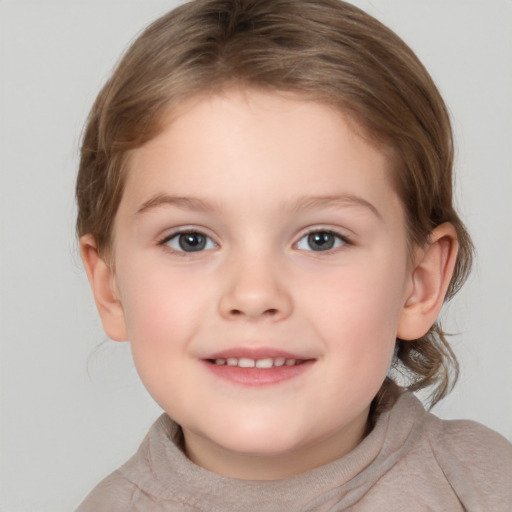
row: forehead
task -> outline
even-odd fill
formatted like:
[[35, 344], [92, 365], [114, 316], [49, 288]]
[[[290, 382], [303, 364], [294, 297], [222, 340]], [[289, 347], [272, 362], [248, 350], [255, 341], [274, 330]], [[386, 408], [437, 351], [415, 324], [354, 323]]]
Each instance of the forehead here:
[[380, 195], [391, 196], [393, 192], [389, 175], [390, 162], [387, 153], [363, 136], [363, 131], [353, 119], [329, 105], [302, 99], [290, 93], [272, 93], [250, 90], [231, 90], [218, 95], [198, 96], [184, 102], [169, 117], [162, 130], [155, 138], [131, 153], [124, 197], [139, 203], [158, 193], [171, 192], [176, 195], [239, 196], [242, 189], [248, 200], [256, 196], [290, 199], [295, 195], [330, 195], [335, 192], [363, 195], [371, 202], [378, 201]]

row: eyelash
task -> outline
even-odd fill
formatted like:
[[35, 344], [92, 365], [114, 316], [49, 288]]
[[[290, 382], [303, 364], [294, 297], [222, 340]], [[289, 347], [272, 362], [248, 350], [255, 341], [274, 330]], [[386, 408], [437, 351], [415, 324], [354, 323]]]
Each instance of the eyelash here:
[[[158, 241], [158, 246], [166, 246], [175, 253], [184, 256], [189, 256], [196, 252], [203, 252], [206, 250], [210, 250], [218, 247], [218, 243], [214, 242], [212, 238], [204, 233], [198, 230], [190, 229], [184, 229], [172, 233], [164, 237], [162, 240]], [[187, 251], [182, 248], [180, 241], [180, 237], [186, 235], [198, 236], [205, 239], [205, 246], [204, 246], [197, 250]], [[179, 246], [180, 244], [181, 249], [175, 247], [171, 247], [169, 244], [173, 239], [177, 239]], [[208, 243], [213, 244], [214, 247], [207, 247]]]
[[[166, 246], [175, 253], [184, 256], [190, 256], [195, 252], [199, 253], [218, 248], [218, 244], [209, 236], [199, 230], [189, 229], [184, 229], [171, 233], [158, 242], [158, 246]], [[340, 247], [353, 245], [350, 238], [335, 231], [328, 229], [321, 229], [316, 228], [304, 233], [294, 245], [294, 248], [308, 252], [329, 254], [339, 249]], [[196, 250], [186, 251], [181, 242], [180, 237], [188, 235], [204, 239], [199, 241], [200, 247]], [[328, 243], [332, 241], [332, 246], [325, 249], [315, 250], [311, 247], [311, 243], [320, 243], [320, 248], [323, 243]], [[180, 247], [172, 247], [169, 243], [175, 238]], [[314, 235], [324, 235], [316, 242], [310, 238]], [[300, 246], [304, 239], [309, 246], [309, 249]], [[330, 240], [325, 237], [334, 237]]]
[[[294, 245], [298, 250], [304, 250], [308, 252], [328, 254], [334, 252], [344, 246], [348, 246], [353, 245], [351, 239], [345, 235], [342, 235], [341, 233], [328, 229], [315, 228], [305, 233], [301, 237]], [[338, 244], [333, 247], [329, 247], [328, 249], [324, 250], [315, 251], [311, 249], [302, 249], [299, 245], [302, 240], [306, 239], [308, 243], [312, 242], [308, 239], [313, 235], [321, 235], [326, 235], [331, 236], [335, 238], [334, 244]]]

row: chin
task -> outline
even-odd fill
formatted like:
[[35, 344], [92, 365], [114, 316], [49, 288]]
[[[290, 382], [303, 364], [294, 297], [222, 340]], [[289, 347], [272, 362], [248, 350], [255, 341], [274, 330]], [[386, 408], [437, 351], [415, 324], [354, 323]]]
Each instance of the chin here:
[[221, 429], [217, 436], [213, 432], [211, 438], [216, 444], [229, 451], [243, 455], [269, 457], [284, 455], [299, 449], [306, 441], [304, 434], [290, 428], [283, 421], [278, 424], [266, 422], [243, 422], [245, 423], [232, 424], [228, 429]]
[[300, 448], [297, 443], [292, 442], [288, 440], [282, 440], [268, 439], [273, 434], [262, 434], [260, 438], [246, 439], [236, 439], [233, 443], [233, 440], [225, 444], [225, 449], [238, 454], [246, 456], [272, 458], [286, 455], [291, 453]]

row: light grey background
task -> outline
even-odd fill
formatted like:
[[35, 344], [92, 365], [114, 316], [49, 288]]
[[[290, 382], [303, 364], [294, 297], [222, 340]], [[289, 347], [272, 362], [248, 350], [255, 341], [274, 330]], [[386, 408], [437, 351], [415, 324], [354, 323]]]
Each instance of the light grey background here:
[[[108, 342], [96, 348], [105, 340], [77, 253], [74, 237], [74, 208], [73, 189], [81, 130], [92, 101], [124, 47], [145, 24], [178, 3], [164, 0], [4, 1], [0, 3], [0, 39], [1, 235], [1, 339], [1, 512], [61, 512], [73, 510], [93, 485], [132, 454], [159, 411], [139, 383], [131, 362], [128, 345]], [[456, 333], [452, 343], [462, 363], [462, 377], [454, 393], [435, 411], [443, 417], [475, 418], [512, 439], [512, 208], [510, 198], [512, 190], [512, 2], [508, 0], [363, 0], [356, 2], [397, 31], [411, 45], [435, 78], [453, 114], [457, 145], [458, 203], [479, 251], [474, 276], [449, 309], [449, 328]]]

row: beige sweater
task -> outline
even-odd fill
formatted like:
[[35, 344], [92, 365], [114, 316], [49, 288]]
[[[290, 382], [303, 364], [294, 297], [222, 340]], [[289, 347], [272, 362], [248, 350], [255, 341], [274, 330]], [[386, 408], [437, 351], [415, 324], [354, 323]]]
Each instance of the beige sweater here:
[[199, 512], [288, 512], [303, 511], [417, 512], [431, 511], [512, 512], [512, 445], [495, 432], [471, 421], [443, 421], [425, 411], [413, 394], [405, 393], [391, 410], [381, 416], [372, 432], [349, 454], [329, 464], [291, 478], [275, 481], [246, 481], [224, 477], [210, 472], [190, 462], [175, 443], [180, 428], [164, 414], [156, 421], [134, 457], [98, 485], [79, 507], [77, 512]]

